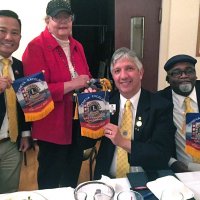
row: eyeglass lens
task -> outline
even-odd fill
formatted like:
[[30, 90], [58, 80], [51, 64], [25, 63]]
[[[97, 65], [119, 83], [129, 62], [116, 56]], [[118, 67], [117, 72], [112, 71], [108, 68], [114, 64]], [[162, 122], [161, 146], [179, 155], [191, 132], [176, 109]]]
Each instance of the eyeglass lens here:
[[183, 75], [183, 73], [188, 76], [196, 74], [195, 73], [195, 69], [191, 68], [188, 68], [184, 70], [175, 70], [168, 74], [171, 75], [173, 77], [179, 77]]

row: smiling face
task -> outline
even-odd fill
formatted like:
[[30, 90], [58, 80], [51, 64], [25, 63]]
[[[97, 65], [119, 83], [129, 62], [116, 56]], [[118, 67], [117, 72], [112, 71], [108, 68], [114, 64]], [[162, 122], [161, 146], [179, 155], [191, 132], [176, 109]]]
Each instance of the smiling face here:
[[47, 26], [49, 31], [59, 39], [62, 40], [67, 40], [69, 36], [70, 36], [72, 31], [72, 27], [73, 17], [64, 11], [61, 12], [60, 12], [54, 17], [50, 17], [46, 20]]
[[181, 63], [179, 63], [174, 66], [168, 73], [168, 76], [167, 76], [169, 84], [174, 91], [176, 93], [183, 96], [188, 96], [192, 91], [195, 85], [197, 77], [196, 78], [196, 74], [195, 67], [189, 63], [185, 62]]
[[133, 59], [126, 57], [121, 57], [123, 58], [119, 58], [114, 64], [111, 71], [115, 84], [119, 91], [125, 98], [129, 99], [135, 95], [139, 90], [141, 87], [141, 82], [143, 75], [143, 68], [139, 70]]
[[0, 16], [0, 55], [7, 58], [7, 57], [11, 56], [12, 53], [18, 49], [21, 37], [21, 32], [19, 23], [15, 18], [3, 16]]

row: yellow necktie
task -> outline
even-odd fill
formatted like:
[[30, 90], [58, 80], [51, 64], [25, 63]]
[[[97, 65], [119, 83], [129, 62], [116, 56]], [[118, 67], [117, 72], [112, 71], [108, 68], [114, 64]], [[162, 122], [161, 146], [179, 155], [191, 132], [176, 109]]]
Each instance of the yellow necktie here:
[[[132, 108], [132, 104], [130, 100], [127, 100], [125, 105], [124, 112], [121, 123], [120, 131], [124, 138], [131, 140], [132, 131], [133, 129], [132, 125], [133, 121], [132, 111], [131, 106]], [[128, 153], [123, 148], [117, 147], [117, 164], [116, 177], [118, 178], [123, 177], [127, 176], [126, 175], [129, 171], [130, 167], [128, 161]]]
[[[11, 85], [11, 87], [6, 89], [4, 95], [5, 93], [6, 107], [6, 108], [8, 116], [8, 120], [9, 136], [12, 142], [15, 142], [17, 140], [18, 132], [17, 115], [16, 98], [15, 92], [14, 91], [12, 87]], [[10, 60], [6, 58], [5, 58], [3, 59], [2, 60], [3, 65], [3, 69], [2, 73], [4, 77], [10, 77], [9, 70], [10, 64]]]
[[185, 113], [190, 113], [194, 112], [193, 108], [191, 106], [191, 101], [190, 97], [186, 97], [184, 101], [185, 105]]
[[[186, 97], [184, 100], [185, 111], [184, 115], [185, 115], [184, 117], [187, 118], [185, 116], [186, 116], [187, 112], [188, 113], [194, 112], [193, 108], [191, 106], [191, 101], [190, 97]], [[181, 130], [182, 134], [185, 134], [186, 129], [186, 118], [185, 121], [183, 122], [182, 131]]]

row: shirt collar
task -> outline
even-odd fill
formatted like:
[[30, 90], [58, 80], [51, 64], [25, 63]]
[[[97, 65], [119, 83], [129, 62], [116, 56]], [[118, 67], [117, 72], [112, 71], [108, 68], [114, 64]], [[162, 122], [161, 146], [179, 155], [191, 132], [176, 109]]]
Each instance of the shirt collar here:
[[[172, 97], [177, 101], [179, 105], [183, 105], [184, 99], [185, 101], [185, 96], [180, 95], [176, 93], [172, 90]], [[196, 103], [197, 105], [197, 102], [196, 89], [194, 86], [194, 88], [188, 97], [190, 97], [190, 99]]]
[[[141, 93], [141, 88], [134, 96], [129, 99], [130, 100], [132, 104], [134, 109], [136, 110], [138, 105], [139, 98]], [[120, 94], [120, 110], [125, 108], [124, 107], [124, 106], [127, 100], [127, 99]]]
[[[12, 56], [8, 57], [8, 58], [11, 62], [12, 65], [13, 61]], [[1, 61], [4, 57], [0, 55], [0, 59]]]
[[[1, 61], [4, 57], [0, 55], [0, 75], [2, 75], [2, 73], [3, 65]], [[11, 61], [11, 66], [13, 64], [13, 60], [11, 55], [10, 57], [7, 58]]]
[[65, 40], [61, 40], [58, 38], [53, 34], [51, 35], [55, 38], [62, 48], [69, 46], [70, 43], [69, 39]]

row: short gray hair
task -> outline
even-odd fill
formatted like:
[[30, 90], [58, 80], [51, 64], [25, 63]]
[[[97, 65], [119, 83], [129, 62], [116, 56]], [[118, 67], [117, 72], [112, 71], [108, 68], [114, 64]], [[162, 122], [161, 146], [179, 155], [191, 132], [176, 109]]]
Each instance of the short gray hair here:
[[135, 52], [135, 51], [129, 49], [125, 47], [123, 47], [118, 49], [114, 52], [114, 53], [111, 59], [110, 68], [111, 73], [112, 72], [113, 67], [116, 62], [120, 59], [125, 58], [127, 58], [133, 61], [136, 65], [139, 71], [140, 70], [144, 67], [143, 66], [141, 62], [137, 56]]

